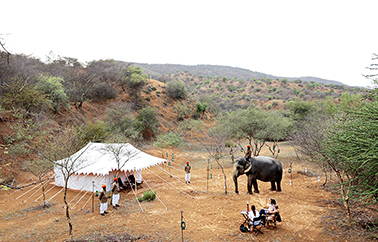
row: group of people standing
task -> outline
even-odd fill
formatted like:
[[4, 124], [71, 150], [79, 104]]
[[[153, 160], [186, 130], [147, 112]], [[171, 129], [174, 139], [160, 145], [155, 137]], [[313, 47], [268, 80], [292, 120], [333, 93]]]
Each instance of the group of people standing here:
[[[112, 187], [111, 192], [112, 190], [112, 204], [114, 209], [118, 209], [116, 208], [121, 206], [118, 204], [119, 200], [119, 195], [120, 189], [118, 179], [116, 176], [113, 180]], [[106, 190], [106, 185], [103, 185], [99, 196], [100, 202], [100, 214], [103, 216], [109, 212], [107, 212], [108, 204], [108, 198]]]

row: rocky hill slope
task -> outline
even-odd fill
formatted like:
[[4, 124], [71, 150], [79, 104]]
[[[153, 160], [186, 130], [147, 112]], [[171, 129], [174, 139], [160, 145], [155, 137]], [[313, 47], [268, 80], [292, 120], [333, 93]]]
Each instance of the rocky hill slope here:
[[342, 83], [337, 81], [329, 80], [317, 77], [306, 76], [304, 77], [282, 77], [253, 71], [246, 69], [234, 67], [227, 66], [211, 65], [189, 65], [167, 64], [154, 64], [138, 63], [134, 63], [135, 66], [140, 66], [145, 73], [149, 74], [153, 78], [157, 78], [161, 76], [167, 75], [170, 73], [183, 72], [190, 73], [196, 76], [212, 76], [210, 77], [218, 76], [222, 78], [225, 77], [232, 79], [232, 78], [236, 78], [244, 80], [263, 79], [267, 78], [270, 79], [286, 79], [290, 81], [301, 79], [304, 82], [313, 82], [326, 84], [341, 85], [346, 85]]

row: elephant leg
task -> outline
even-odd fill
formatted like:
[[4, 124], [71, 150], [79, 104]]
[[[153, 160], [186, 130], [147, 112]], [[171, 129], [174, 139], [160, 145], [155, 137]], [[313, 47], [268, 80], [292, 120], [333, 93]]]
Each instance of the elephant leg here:
[[248, 182], [247, 186], [248, 194], [253, 194], [252, 191], [252, 187], [253, 181], [252, 180], [252, 176], [248, 175]]
[[275, 181], [271, 181], [271, 191], [276, 191], [276, 188]]
[[257, 181], [256, 179], [253, 179], [252, 182], [254, 188], [254, 192], [257, 193], [259, 193]]
[[238, 190], [238, 186], [237, 177], [238, 179], [237, 173], [233, 172], [233, 179], [235, 187], [235, 193], [238, 194], [239, 194]]
[[281, 192], [282, 191], [281, 188], [281, 181], [277, 181], [277, 192]]

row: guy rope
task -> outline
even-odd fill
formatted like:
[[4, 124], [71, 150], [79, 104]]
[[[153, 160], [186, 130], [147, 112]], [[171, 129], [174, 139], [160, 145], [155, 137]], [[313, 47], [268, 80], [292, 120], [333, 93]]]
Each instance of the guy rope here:
[[154, 194], [155, 194], [156, 198], [158, 198], [158, 199], [166, 209], [167, 211], [168, 209], [160, 199], [158, 196], [152, 189], [146, 181], [146, 180], [142, 178], [143, 180]]
[[145, 169], [149, 172], [150, 172], [161, 179], [162, 180], [164, 181], [175, 188], [176, 189], [180, 191], [180, 193], [183, 193], [188, 196], [192, 198], [193, 199], [194, 199], [196, 198], [183, 191], [178, 188], [161, 177], [157, 175], [157, 174], [153, 172], [149, 169]]
[[[163, 171], [171, 176], [182, 183], [185, 184], [185, 182], [181, 179], [168, 172], [163, 169], [163, 168], [159, 167], [162, 171], [163, 170]], [[187, 184], [196, 188], [198, 188], [196, 189], [203, 191], [201, 192], [206, 192], [202, 190], [195, 186], [191, 184]], [[197, 192], [197, 191], [194, 190], [194, 192], [198, 193]]]
[[126, 176], [128, 182], [131, 188], [138, 203], [142, 211], [143, 214], [144, 212], [144, 211], [139, 201], [135, 192], [129, 179], [128, 180], [128, 176]]

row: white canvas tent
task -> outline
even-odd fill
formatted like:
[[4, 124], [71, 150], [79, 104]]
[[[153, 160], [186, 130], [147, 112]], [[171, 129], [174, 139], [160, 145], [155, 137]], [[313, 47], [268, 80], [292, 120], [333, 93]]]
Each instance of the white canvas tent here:
[[[127, 182], [127, 176], [136, 172], [136, 181], [139, 182], [142, 180], [142, 169], [166, 162], [167, 160], [153, 156], [139, 150], [128, 143], [113, 143], [109, 144], [103, 143], [94, 143], [90, 142], [80, 150], [71, 156], [56, 162], [57, 164], [61, 164], [63, 162], [72, 162], [76, 160], [82, 168], [77, 170], [70, 178], [68, 181], [68, 189], [83, 190], [91, 192], [100, 190], [102, 185], [106, 185], [108, 191], [110, 191], [113, 180], [117, 171], [118, 167], [114, 150], [121, 152], [118, 156], [121, 164], [127, 161], [120, 171], [118, 175], [122, 180], [123, 182]], [[55, 165], [54, 169], [56, 186], [64, 186], [64, 177], [60, 166]]]

